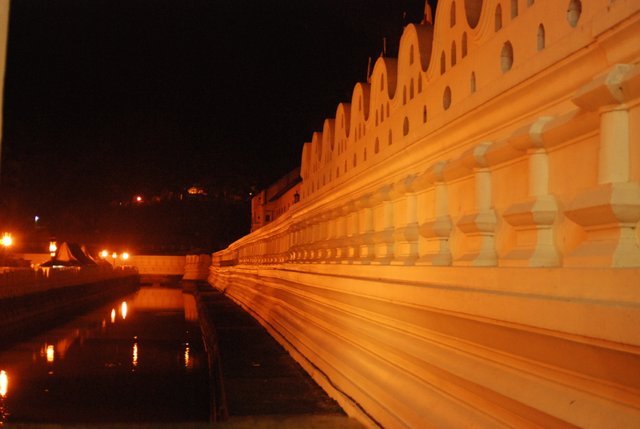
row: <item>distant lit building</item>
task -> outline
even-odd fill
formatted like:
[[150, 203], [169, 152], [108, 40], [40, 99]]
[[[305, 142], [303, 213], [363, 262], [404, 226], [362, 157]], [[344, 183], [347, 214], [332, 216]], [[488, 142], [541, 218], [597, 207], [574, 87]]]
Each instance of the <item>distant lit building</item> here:
[[283, 177], [266, 189], [259, 192], [253, 197], [251, 203], [252, 213], [251, 232], [273, 221], [288, 211], [293, 205], [299, 201], [301, 184], [300, 169], [296, 168]]

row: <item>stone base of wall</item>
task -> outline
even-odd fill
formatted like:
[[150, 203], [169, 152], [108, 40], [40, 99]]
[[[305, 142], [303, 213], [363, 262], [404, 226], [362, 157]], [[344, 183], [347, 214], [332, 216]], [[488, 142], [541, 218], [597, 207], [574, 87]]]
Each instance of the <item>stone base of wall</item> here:
[[267, 266], [212, 267], [209, 282], [252, 313], [338, 402], [347, 412], [371, 427], [557, 427], [634, 427], [640, 423], [640, 293], [640, 269], [581, 269], [469, 267], [405, 267], [316, 264], [284, 264]]

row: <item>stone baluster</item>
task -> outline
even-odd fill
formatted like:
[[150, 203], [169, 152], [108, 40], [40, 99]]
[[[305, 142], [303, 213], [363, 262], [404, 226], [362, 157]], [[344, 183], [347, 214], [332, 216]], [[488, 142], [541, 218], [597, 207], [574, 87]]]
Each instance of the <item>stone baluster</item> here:
[[418, 258], [418, 250], [419, 228], [417, 213], [417, 196], [415, 186], [417, 175], [410, 175], [395, 183], [393, 187], [394, 192], [392, 196], [393, 197], [394, 217], [395, 222], [394, 229], [394, 235], [395, 245], [394, 258], [390, 263], [394, 265], [413, 265]]
[[296, 257], [296, 261], [300, 263], [304, 263], [306, 258], [307, 228], [306, 221], [300, 221], [297, 225], [297, 240], [295, 249]]
[[416, 262], [417, 265], [449, 266], [452, 262], [452, 258], [449, 243], [452, 227], [452, 222], [449, 213], [447, 185], [444, 180], [443, 174], [447, 161], [439, 161], [428, 169], [415, 180], [414, 187], [417, 189], [432, 188], [428, 194], [432, 198], [425, 204], [433, 206], [433, 216], [427, 218], [419, 224], [421, 238], [419, 242], [419, 258]]
[[565, 257], [564, 264], [568, 266], [594, 266], [635, 267], [640, 266], [640, 248], [637, 235], [637, 229], [640, 217], [640, 138], [638, 127], [631, 127], [631, 117], [637, 118], [640, 113], [638, 98], [640, 94], [640, 65], [615, 65], [609, 73], [597, 78], [579, 90], [572, 101], [583, 110], [600, 112], [600, 144], [598, 156], [598, 184], [574, 198], [565, 212], [567, 217], [582, 227], [586, 233], [586, 239]]
[[487, 161], [484, 156], [491, 144], [485, 141], [463, 155], [461, 160], [464, 165], [473, 171], [475, 192], [475, 212], [464, 214], [458, 221], [456, 225], [465, 235], [463, 242], [464, 248], [463, 254], [454, 261], [454, 265], [489, 266], [497, 266], [497, 256], [495, 246], [495, 231], [497, 223], [497, 218], [492, 206], [492, 189], [491, 172]]
[[348, 248], [347, 227], [349, 211], [348, 205], [344, 205], [335, 210], [337, 214], [336, 223], [336, 248], [335, 263], [342, 263], [348, 256]]
[[284, 242], [285, 238], [283, 233], [281, 232], [276, 235], [276, 250], [275, 261], [273, 262], [280, 264], [285, 262], [284, 249], [285, 249]]
[[309, 261], [314, 263], [319, 261], [321, 258], [321, 252], [319, 248], [322, 235], [322, 227], [321, 220], [320, 216], [317, 215], [312, 218], [311, 223], [311, 238], [309, 243], [310, 255]]
[[287, 251], [288, 257], [288, 262], [297, 262], [297, 256], [296, 254], [298, 239], [297, 237], [299, 224], [298, 223], [294, 223], [289, 226]]
[[359, 207], [357, 201], [352, 201], [347, 204], [347, 228], [346, 233], [347, 237], [346, 242], [346, 258], [342, 261], [345, 263], [352, 263], [359, 260], [360, 244], [359, 213], [358, 215]]
[[317, 253], [318, 251], [317, 260], [318, 262], [325, 263], [331, 259], [332, 255], [332, 236], [333, 232], [332, 223], [332, 217], [330, 212], [324, 212], [319, 218], [320, 234], [316, 243]]
[[375, 258], [374, 247], [374, 215], [372, 205], [372, 197], [370, 193], [357, 200], [357, 204], [358, 210], [357, 214], [358, 218], [357, 222], [358, 226], [358, 235], [357, 242], [359, 251], [358, 252], [358, 257], [353, 263], [368, 264]]
[[371, 201], [373, 214], [373, 224], [374, 232], [373, 236], [374, 246], [374, 256], [373, 263], [387, 265], [394, 259], [394, 245], [395, 241], [394, 234], [394, 205], [392, 200], [396, 196], [393, 185], [385, 185], [373, 194]]
[[529, 186], [527, 199], [511, 205], [502, 214], [505, 221], [515, 228], [516, 244], [498, 263], [502, 266], [560, 266], [560, 253], [554, 241], [553, 227], [557, 218], [558, 206], [555, 197], [549, 192], [549, 164], [547, 150], [544, 144], [543, 133], [545, 125], [551, 121], [553, 117], [541, 117], [530, 126], [517, 131], [509, 140], [508, 144], [515, 149], [527, 154], [528, 162], [528, 180]]
[[300, 243], [298, 246], [298, 250], [300, 257], [300, 262], [307, 263], [310, 257], [309, 251], [310, 252], [309, 246], [311, 231], [311, 226], [309, 220], [305, 220], [300, 222]]

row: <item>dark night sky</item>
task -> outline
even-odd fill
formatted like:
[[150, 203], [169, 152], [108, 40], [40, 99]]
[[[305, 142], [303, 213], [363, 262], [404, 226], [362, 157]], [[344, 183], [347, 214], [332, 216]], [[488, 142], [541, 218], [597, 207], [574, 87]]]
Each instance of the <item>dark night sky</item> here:
[[97, 207], [116, 198], [125, 199], [138, 192], [153, 194], [166, 189], [177, 190], [194, 183], [247, 181], [263, 187], [298, 165], [302, 146], [327, 117], [333, 117], [338, 102], [349, 101], [354, 84], [365, 79], [368, 56], [378, 57], [386, 35], [389, 56], [395, 55], [403, 24], [420, 21], [424, 0], [224, 0], [12, 0], [5, 91], [5, 113], [3, 151], [3, 194], [17, 213], [55, 213], [59, 208], [90, 203]]

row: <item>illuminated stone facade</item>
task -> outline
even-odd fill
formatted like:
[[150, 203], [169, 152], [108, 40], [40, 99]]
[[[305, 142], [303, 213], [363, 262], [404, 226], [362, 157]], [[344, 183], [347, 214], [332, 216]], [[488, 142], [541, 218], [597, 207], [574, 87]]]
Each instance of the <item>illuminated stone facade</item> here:
[[400, 42], [398, 59], [378, 58], [368, 83], [355, 84], [351, 103], [339, 103], [333, 118], [304, 145], [301, 163], [301, 201], [275, 220], [213, 255], [209, 281], [253, 313], [343, 407], [367, 425], [391, 428], [454, 427], [636, 427], [640, 425], [640, 49], [640, 2], [633, 0], [439, 0], [435, 20], [406, 26]]
[[[9, 0], [0, 0], [0, 101], [4, 100], [4, 82], [6, 59], [7, 40], [8, 34], [9, 10]], [[0, 153], [1, 155], [3, 130], [3, 103], [0, 102]]]

